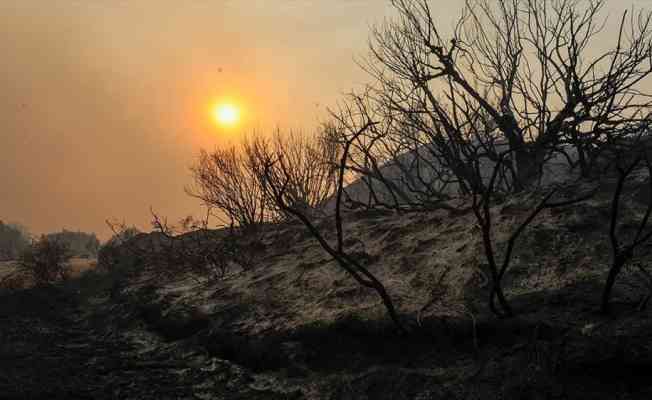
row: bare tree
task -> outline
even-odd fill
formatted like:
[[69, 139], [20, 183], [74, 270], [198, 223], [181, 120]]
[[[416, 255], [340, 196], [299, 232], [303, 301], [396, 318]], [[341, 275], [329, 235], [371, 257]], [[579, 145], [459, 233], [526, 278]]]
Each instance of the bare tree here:
[[[244, 141], [242, 147], [247, 163], [255, 173], [257, 179], [256, 183], [262, 185], [260, 172], [265, 168], [259, 163], [264, 159], [266, 154], [283, 154], [283, 164], [288, 166], [287, 170], [285, 194], [287, 200], [292, 207], [308, 214], [320, 213], [324, 204], [334, 193], [336, 184], [338, 147], [336, 143], [328, 139], [327, 135], [308, 135], [297, 132], [283, 133], [278, 129], [272, 137], [254, 136]], [[278, 207], [271, 197], [268, 197], [268, 208], [281, 215], [285, 214], [285, 210]], [[326, 133], [331, 127], [326, 126], [322, 128]], [[270, 194], [261, 186], [261, 190], [268, 195]]]
[[146, 248], [145, 258], [146, 266], [149, 270], [161, 275], [173, 276], [182, 273], [194, 273], [198, 275], [206, 275], [213, 279], [220, 279], [225, 277], [232, 267], [238, 266], [243, 270], [249, 269], [253, 262], [254, 255], [249, 244], [258, 238], [245, 228], [233, 225], [215, 230], [209, 228], [210, 210], [207, 210], [205, 219], [199, 220], [189, 217], [184, 218], [177, 227], [169, 224], [167, 218], [161, 216], [152, 211], [152, 224], [157, 240]]
[[217, 149], [210, 153], [202, 150], [197, 164], [191, 168], [194, 181], [194, 185], [186, 190], [188, 194], [201, 200], [208, 207], [221, 211], [228, 219], [226, 226], [235, 223], [243, 227], [253, 227], [274, 218], [267, 208], [268, 202], [256, 179], [252, 166], [248, 163], [248, 159], [239, 147], [233, 146], [225, 149]]
[[[340, 103], [339, 108], [330, 112], [336, 128], [327, 132], [330, 136], [329, 140], [339, 143], [340, 149], [349, 143], [348, 155], [345, 161], [346, 181], [352, 183], [343, 190], [345, 203], [368, 207], [381, 207], [398, 211], [422, 211], [443, 208], [453, 209], [446, 203], [454, 197], [454, 192], [448, 188], [459, 183], [440, 161], [439, 156], [433, 153], [433, 148], [428, 145], [428, 140], [413, 127], [401, 123], [382, 114], [369, 99], [368, 92], [360, 94], [350, 94], [347, 102]], [[374, 121], [373, 125], [367, 126], [367, 121]]]
[[99, 248], [97, 259], [98, 267], [109, 272], [115, 272], [121, 265], [123, 268], [125, 263], [133, 264], [139, 255], [137, 249], [131, 246], [131, 241], [142, 232], [134, 226], [129, 226], [125, 223], [117, 220], [105, 220], [106, 224], [113, 233], [110, 239]]
[[[652, 164], [649, 153], [648, 144], [642, 140], [640, 134], [630, 143], [624, 143], [615, 144], [610, 150], [615, 153], [614, 167], [616, 175], [616, 183], [611, 203], [611, 210], [609, 230], [609, 239], [612, 256], [611, 263], [602, 294], [601, 309], [602, 313], [608, 313], [610, 309], [610, 301], [614, 284], [623, 267], [633, 260], [641, 246], [649, 241], [652, 237], [652, 230], [649, 226], [650, 218], [652, 211], [652, 200], [648, 201], [647, 207], [642, 217], [638, 222], [636, 232], [633, 236], [625, 239], [619, 229], [621, 223], [621, 208], [624, 201], [625, 188], [628, 180], [632, 179], [636, 172], [642, 171], [647, 174], [647, 183], [652, 192]], [[640, 264], [636, 264], [649, 284], [650, 273]], [[640, 306], [644, 307], [649, 299], [649, 297], [642, 302]]]
[[512, 153], [502, 161], [513, 173], [512, 181], [515, 191], [536, 184], [547, 161], [555, 154], [573, 152], [567, 161], [586, 175], [606, 135], [615, 135], [633, 122], [646, 119], [650, 99], [637, 88], [652, 70], [650, 13], [623, 13], [617, 38], [612, 49], [593, 55], [590, 49], [604, 26], [600, 18], [605, 0], [500, 1], [468, 0], [451, 36], [446, 39], [435, 21], [427, 0], [391, 0], [400, 17], [374, 28], [370, 44], [371, 56], [365, 67], [375, 81], [370, 91], [371, 99], [387, 116], [426, 134], [439, 159], [466, 188], [479, 186], [478, 178], [467, 161], [477, 156], [479, 148], [495, 163], [499, 152], [496, 145], [506, 146]]
[[252, 235], [250, 230], [233, 225], [212, 230], [209, 225], [209, 220], [212, 214], [209, 208], [204, 219], [196, 219], [190, 216], [184, 218], [177, 224], [170, 224], [166, 218], [151, 210], [153, 231], [144, 235], [134, 228], [114, 221], [107, 222], [115, 235], [100, 251], [101, 258], [97, 263], [110, 272], [117, 272], [120, 279], [126, 275], [146, 272], [151, 273], [153, 278], [164, 277], [172, 277], [189, 273], [191, 277], [206, 276], [210, 279], [222, 279], [235, 267], [240, 267], [243, 271], [251, 266], [255, 255], [250, 244], [257, 239], [256, 235]]
[[70, 271], [70, 266], [69, 261], [71, 257], [71, 252], [67, 245], [55, 239], [48, 238], [47, 236], [41, 236], [41, 238], [33, 242], [20, 256], [18, 264], [20, 269], [28, 272], [32, 277], [36, 285], [43, 285], [50, 284], [58, 280], [65, 280], [69, 277]]
[[311, 234], [328, 254], [336, 261], [339, 266], [361, 285], [374, 290], [381, 299], [389, 316], [399, 331], [403, 333], [408, 332], [397, 312], [393, 302], [383, 283], [352, 255], [347, 252], [344, 246], [345, 233], [342, 218], [342, 200], [344, 193], [345, 180], [347, 162], [352, 142], [375, 123], [371, 121], [367, 121], [351, 139], [342, 144], [341, 156], [338, 164], [335, 187], [335, 208], [333, 216], [336, 233], [336, 241], [333, 245], [328, 241], [312, 216], [296, 203], [292, 187], [295, 167], [293, 159], [286, 157], [285, 152], [267, 147], [259, 147], [252, 154], [256, 159], [259, 167], [258, 174], [261, 183], [279, 209], [302, 222]]
[[[483, 245], [492, 284], [489, 301], [490, 309], [494, 314], [505, 317], [510, 317], [514, 315], [514, 311], [509, 304], [502, 288], [502, 281], [510, 266], [517, 241], [521, 235], [540, 213], [546, 209], [562, 207], [588, 200], [596, 193], [598, 187], [588, 190], [584, 189], [585, 193], [569, 198], [567, 194], [563, 200], [552, 201], [553, 197], [559, 194], [561, 187], [553, 187], [542, 194], [535, 191], [526, 194], [531, 198], [519, 199], [524, 202], [532, 202], [532, 198], [540, 197], [536, 204], [511, 233], [504, 247], [501, 261], [499, 259], [497, 249], [493, 239], [493, 222], [491, 210], [491, 204], [496, 194], [494, 185], [501, 169], [500, 165], [506, 153], [502, 153], [494, 169], [490, 180], [482, 194], [474, 193], [472, 208], [481, 230]], [[500, 311], [495, 304], [496, 297], [500, 305]]]
[[273, 135], [266, 137], [259, 134], [254, 134], [244, 139], [239, 143], [226, 149], [218, 149], [211, 153], [202, 150], [197, 164], [191, 168], [194, 180], [194, 187], [186, 189], [189, 194], [202, 200], [206, 206], [221, 212], [227, 216], [226, 226], [235, 224], [241, 227], [253, 227], [262, 223], [275, 221], [283, 217], [283, 211], [278, 209], [261, 186], [256, 173], [260, 166], [255, 164], [258, 160], [255, 153], [271, 151], [284, 154], [285, 158], [293, 167], [290, 173], [287, 192], [292, 198], [293, 206], [304, 207], [306, 212], [318, 212], [323, 202], [333, 193], [337, 146], [320, 136], [306, 135], [300, 132], [283, 133], [278, 129]]
[[[547, 208], [563, 206], [589, 198], [595, 190], [554, 200], [566, 185], [578, 178], [604, 173], [596, 168], [604, 152], [647, 121], [650, 97], [639, 88], [652, 71], [652, 31], [650, 14], [646, 12], [624, 12], [612, 47], [598, 53], [592, 49], [604, 27], [601, 15], [605, 0], [500, 1], [468, 0], [451, 34], [446, 38], [438, 24], [427, 0], [391, 0], [399, 16], [375, 27], [371, 32], [370, 55], [362, 66], [374, 80], [363, 92], [351, 95], [348, 102], [335, 116], [344, 128], [341, 142], [350, 144], [346, 166], [367, 188], [368, 199], [360, 205], [413, 210], [440, 207], [459, 195], [471, 195], [473, 210], [483, 235], [483, 242], [493, 284], [490, 301], [492, 310], [500, 315], [513, 315], [500, 286], [519, 236], [541, 211]], [[492, 233], [491, 205], [503, 198], [522, 191], [541, 198], [507, 241], [502, 260], [498, 260]], [[358, 135], [358, 129], [369, 119], [375, 124]], [[493, 304], [497, 296], [502, 312]], [[352, 184], [344, 193], [352, 193]]]

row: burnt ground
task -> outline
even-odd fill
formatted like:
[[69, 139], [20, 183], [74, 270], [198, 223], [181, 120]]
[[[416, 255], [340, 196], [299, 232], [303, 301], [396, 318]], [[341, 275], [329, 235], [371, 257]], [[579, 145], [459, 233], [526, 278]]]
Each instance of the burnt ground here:
[[108, 278], [93, 273], [62, 286], [28, 289], [0, 296], [0, 399], [197, 399], [210, 398], [233, 399], [283, 399], [291, 397], [268, 390], [262, 385], [258, 388], [249, 387], [254, 380], [245, 370], [225, 361], [214, 358], [199, 346], [190, 346], [180, 342], [168, 341], [144, 329], [138, 313], [104, 295]]
[[514, 298], [514, 305], [523, 316], [505, 322], [490, 318], [476, 320], [477, 334], [474, 340], [468, 321], [452, 319], [427, 319], [410, 337], [400, 337], [383, 321], [364, 321], [352, 316], [330, 324], [314, 324], [283, 334], [271, 332], [244, 338], [221, 329], [203, 316], [194, 313], [165, 311], [170, 306], [152, 296], [155, 289], [149, 285], [129, 295], [120, 293], [111, 297], [111, 279], [92, 272], [64, 285], [18, 291], [0, 296], [0, 399], [376, 399], [652, 399], [652, 314], [634, 311], [633, 304], [617, 302], [613, 317], [599, 317], [588, 300], [596, 288], [589, 284], [564, 291], [537, 296]]
[[[517, 318], [497, 319], [486, 307], [489, 289], [482, 261], [482, 244], [471, 216], [436, 213], [413, 215], [368, 214], [354, 213], [347, 218], [347, 250], [359, 257], [388, 287], [405, 322], [412, 328], [410, 336], [397, 336], [374, 292], [362, 289], [334, 264], [300, 225], [278, 225], [261, 232], [252, 248], [253, 262], [246, 268], [234, 268], [220, 280], [177, 273], [154, 280], [146, 273], [122, 281], [91, 270], [73, 281], [51, 287], [16, 290], [0, 294], [0, 399], [297, 399], [331, 400], [486, 399], [652, 399], [652, 309], [637, 311], [637, 304], [649, 293], [644, 276], [631, 266], [622, 272], [614, 289], [612, 314], [607, 316], [596, 312], [610, 257], [604, 230], [609, 205], [597, 202], [541, 215], [522, 237], [504, 284]], [[503, 241], [527, 210], [509, 202], [494, 209], [495, 218], [502, 221], [495, 240]], [[645, 266], [652, 265], [652, 247], [644, 249], [636, 261]], [[636, 214], [624, 226], [636, 228]]]

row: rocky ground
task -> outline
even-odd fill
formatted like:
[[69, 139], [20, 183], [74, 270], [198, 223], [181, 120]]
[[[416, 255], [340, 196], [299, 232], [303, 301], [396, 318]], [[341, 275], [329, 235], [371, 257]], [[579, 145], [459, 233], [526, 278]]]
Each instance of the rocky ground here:
[[[0, 296], [0, 398], [259, 399], [652, 399], [652, 311], [636, 309], [648, 288], [633, 267], [624, 272], [615, 290], [613, 313], [607, 317], [597, 312], [601, 287], [609, 261], [609, 250], [604, 238], [605, 203], [598, 200], [577, 207], [544, 213], [523, 237], [506, 282], [507, 294], [518, 317], [498, 320], [485, 307], [488, 290], [478, 233], [470, 213], [451, 217], [442, 212], [408, 215], [357, 212], [347, 215], [348, 248], [385, 282], [412, 334], [400, 336], [387, 319], [376, 294], [359, 288], [331, 261], [298, 223], [271, 227], [260, 233], [251, 249], [253, 263], [244, 270], [235, 267], [220, 281], [200, 276], [182, 275], [155, 278], [147, 274], [125, 281], [91, 271], [67, 283], [53, 287], [11, 291]], [[528, 209], [509, 201], [494, 209], [495, 219], [501, 221], [495, 240], [502, 241]], [[631, 207], [624, 220], [632, 226], [637, 216]], [[636, 260], [647, 265], [648, 259], [644, 255]]]

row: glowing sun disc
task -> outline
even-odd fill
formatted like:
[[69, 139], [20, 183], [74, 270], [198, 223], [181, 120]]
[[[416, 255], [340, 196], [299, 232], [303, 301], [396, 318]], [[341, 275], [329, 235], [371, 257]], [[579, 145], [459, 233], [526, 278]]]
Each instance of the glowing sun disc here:
[[214, 114], [216, 120], [220, 125], [225, 126], [233, 126], [239, 121], [240, 117], [240, 113], [238, 108], [234, 104], [224, 103], [226, 104], [221, 104], [215, 107]]

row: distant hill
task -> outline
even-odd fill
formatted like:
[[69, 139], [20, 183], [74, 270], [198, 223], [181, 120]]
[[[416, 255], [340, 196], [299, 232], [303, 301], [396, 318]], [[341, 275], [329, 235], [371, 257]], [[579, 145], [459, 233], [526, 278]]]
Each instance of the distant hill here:
[[[413, 200], [421, 193], [426, 193], [428, 185], [446, 195], [455, 196], [459, 194], [460, 188], [452, 175], [443, 177], [438, 175], [439, 162], [432, 154], [427, 145], [422, 145], [419, 149], [399, 155], [394, 159], [385, 163], [379, 168], [381, 176], [397, 189], [398, 193], [406, 195], [403, 197], [399, 196], [398, 200], [403, 203], [407, 200]], [[569, 159], [576, 162], [577, 154], [575, 149], [569, 146], [565, 149], [566, 155], [559, 153], [551, 154], [543, 169], [540, 181], [541, 185], [545, 186], [574, 180], [579, 178], [579, 171], [570, 167]], [[370, 185], [379, 202], [391, 203], [394, 199], [383, 183], [372, 173], [368, 176], [359, 178], [347, 185], [345, 190], [348, 197], [355, 202], [366, 204], [373, 204], [375, 199], [371, 196]], [[484, 182], [488, 184], [496, 163], [483, 156], [480, 161], [480, 172]], [[334, 209], [335, 199], [334, 197], [326, 202], [325, 209], [330, 210]], [[508, 150], [507, 144], [498, 144], [495, 149], [499, 152]], [[511, 177], [505, 177], [508, 181]]]

